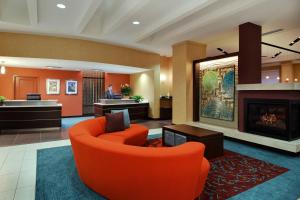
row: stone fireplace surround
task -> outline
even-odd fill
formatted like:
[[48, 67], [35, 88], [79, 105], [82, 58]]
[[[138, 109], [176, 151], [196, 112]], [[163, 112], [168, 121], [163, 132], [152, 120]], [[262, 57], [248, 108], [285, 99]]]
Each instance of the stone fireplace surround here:
[[300, 119], [300, 100], [292, 100], [282, 99], [280, 100], [276, 99], [254, 98], [248, 98], [243, 100], [245, 101], [243, 112], [245, 113], [244, 120], [244, 126], [246, 132], [279, 139], [290, 141], [300, 139], [300, 127], [299, 123]]
[[[253, 84], [241, 85], [237, 85], [238, 97], [238, 116], [239, 120], [238, 125], [238, 130], [241, 131], [245, 132], [244, 115], [245, 115], [244, 110], [244, 103], [245, 99], [249, 99], [253, 98], [258, 99], [269, 99], [290, 100], [300, 100], [300, 84], [286, 84], [282, 83], [284, 84]], [[286, 87], [289, 86], [291, 87]]]

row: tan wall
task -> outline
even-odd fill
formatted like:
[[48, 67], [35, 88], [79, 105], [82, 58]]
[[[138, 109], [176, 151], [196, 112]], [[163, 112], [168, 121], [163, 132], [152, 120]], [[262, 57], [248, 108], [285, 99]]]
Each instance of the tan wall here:
[[298, 79], [298, 82], [300, 82], [300, 64], [294, 64], [294, 79]]
[[173, 123], [177, 124], [182, 123], [193, 120], [193, 85], [192, 74], [193, 60], [204, 58], [206, 55], [206, 45], [188, 41], [187, 41], [173, 45], [173, 55], [172, 59], [173, 71], [173, 90], [172, 88], [173, 96]]
[[[147, 96], [151, 104], [151, 116], [155, 117], [159, 116], [159, 95], [160, 91], [159, 80], [160, 55], [134, 49], [84, 40], [47, 36], [0, 32], [0, 56], [25, 57], [41, 58], [60, 59], [70, 60], [89, 61], [104, 63], [116, 64], [146, 68], [153, 70], [153, 75], [148, 74], [149, 75], [147, 85], [139, 85], [140, 81], [135, 81], [131, 82], [132, 87], [139, 93], [144, 96]], [[138, 75], [130, 77], [134, 80], [138, 80]]]
[[138, 73], [130, 75], [130, 82], [132, 86], [133, 91], [133, 95], [141, 95], [146, 99], [148, 100], [150, 105], [149, 116], [151, 118], [159, 118], [159, 87], [160, 89], [159, 82], [159, 72], [160, 74], [159, 65], [152, 70], [146, 71], [147, 72]]
[[161, 57], [160, 62], [160, 76], [162, 75], [166, 77], [166, 80], [160, 80], [160, 94], [161, 96], [172, 95], [172, 58], [170, 57]]
[[71, 60], [90, 61], [131, 66], [150, 68], [160, 63], [160, 55], [139, 50], [123, 47], [84, 40], [56, 37], [25, 34], [10, 33], [0, 32], [0, 55], [5, 56], [26, 57], [43, 58], [64, 59]]
[[[289, 83], [293, 82], [294, 78], [294, 68], [292, 62], [286, 62], [281, 64], [281, 82]], [[289, 79], [287, 82], [287, 78]]]

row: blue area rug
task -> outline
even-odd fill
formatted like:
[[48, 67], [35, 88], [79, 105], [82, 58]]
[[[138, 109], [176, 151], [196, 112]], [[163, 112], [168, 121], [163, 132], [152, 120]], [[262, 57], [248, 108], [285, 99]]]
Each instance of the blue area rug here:
[[37, 159], [37, 169], [36, 192], [35, 200], [90, 200], [104, 200], [104, 199], [84, 185], [78, 176], [73, 157], [72, 151], [70, 146], [66, 146], [64, 147], [60, 147], [38, 150]]
[[[38, 151], [37, 168], [36, 196], [36, 200], [48, 200], [87, 199], [105, 199], [86, 187], [80, 180], [77, 173], [74, 162], [71, 147], [69, 146], [64, 147], [60, 147], [40, 150]], [[236, 142], [225, 140], [224, 143], [226, 149], [235, 152], [268, 162], [277, 165], [290, 169], [289, 171], [270, 180], [256, 186], [248, 190], [230, 198], [231, 199], [255, 200], [266, 199], [276, 199], [295, 200], [300, 197], [300, 156], [291, 156], [242, 144]]]
[[66, 128], [65, 129], [70, 127], [82, 121], [89, 119], [94, 118], [94, 116], [89, 116], [85, 117], [76, 117], [66, 118], [62, 118], [62, 128]]

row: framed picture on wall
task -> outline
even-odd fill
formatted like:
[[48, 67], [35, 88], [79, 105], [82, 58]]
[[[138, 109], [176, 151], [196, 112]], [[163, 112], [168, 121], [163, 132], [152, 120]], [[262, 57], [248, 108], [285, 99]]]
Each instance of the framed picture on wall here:
[[55, 95], [60, 94], [60, 80], [58, 79], [47, 79], [46, 82], [46, 93], [49, 95]]
[[67, 80], [66, 83], [66, 94], [71, 95], [75, 95], [77, 94], [77, 90], [78, 82], [74, 80]]

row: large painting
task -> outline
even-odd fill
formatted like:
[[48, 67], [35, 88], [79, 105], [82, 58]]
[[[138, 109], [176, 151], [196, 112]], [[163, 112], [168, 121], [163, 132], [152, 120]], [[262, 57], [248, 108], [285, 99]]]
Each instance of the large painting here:
[[214, 67], [215, 68], [207, 68], [200, 71], [201, 84], [200, 89], [201, 87], [200, 96], [200, 112], [202, 117], [211, 118], [229, 121], [234, 121], [234, 114], [235, 92], [235, 64], [230, 64], [230, 65]]

